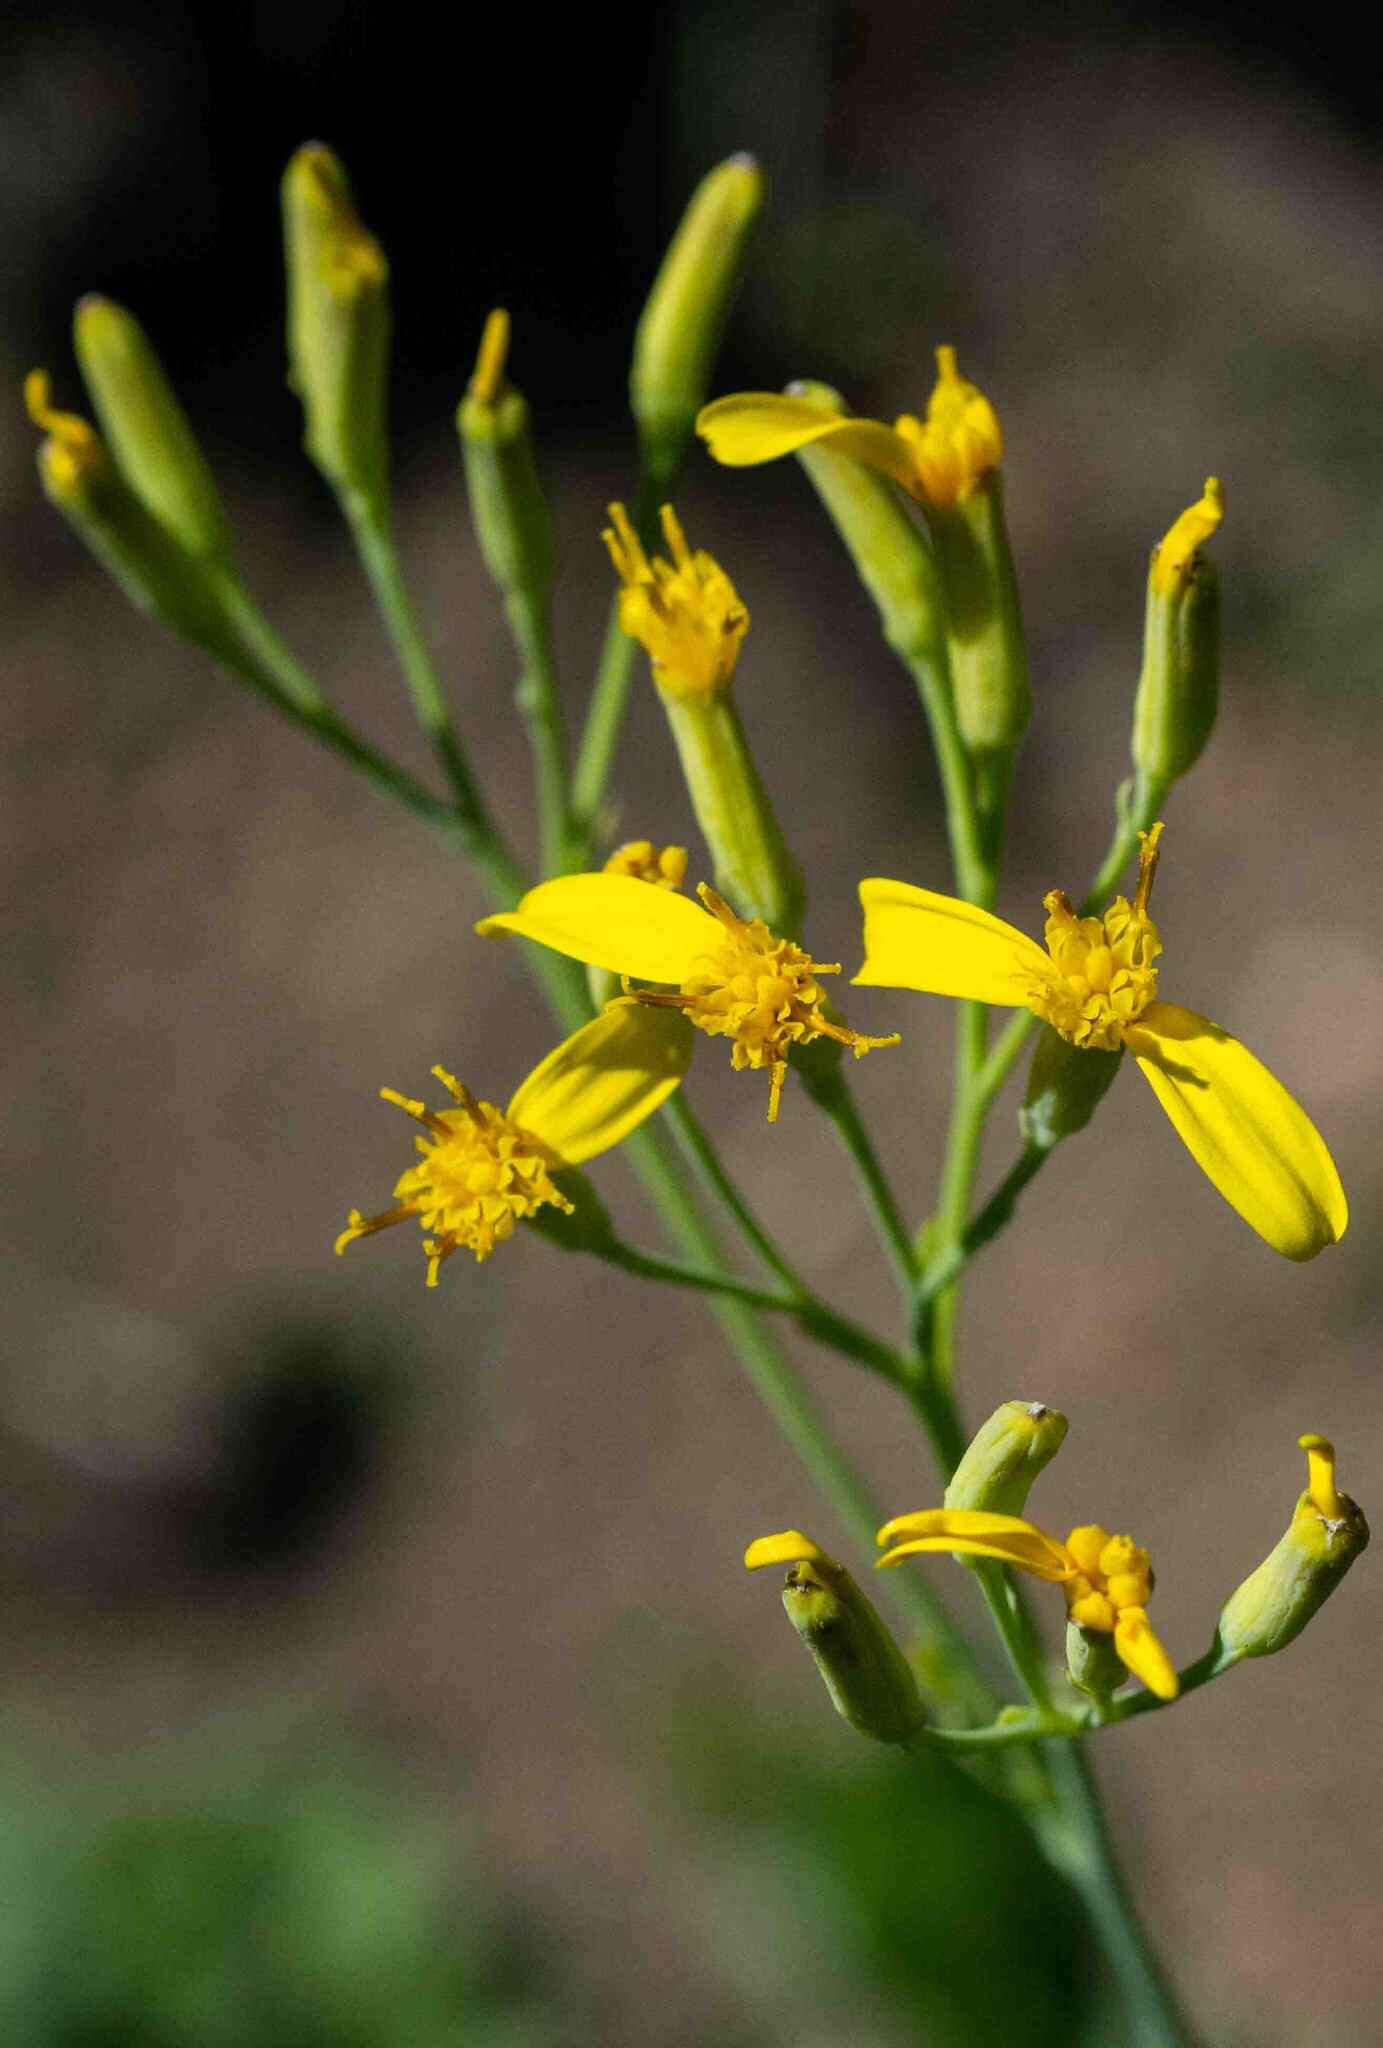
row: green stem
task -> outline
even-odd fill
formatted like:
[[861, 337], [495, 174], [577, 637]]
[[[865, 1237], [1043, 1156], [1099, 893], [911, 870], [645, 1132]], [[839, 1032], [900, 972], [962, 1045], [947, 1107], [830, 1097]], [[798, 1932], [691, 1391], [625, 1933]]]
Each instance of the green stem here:
[[800, 1298], [808, 1293], [791, 1263], [753, 1213], [726, 1168], [717, 1148], [680, 1090], [669, 1099], [663, 1113], [672, 1128], [680, 1148], [709, 1191], [722, 1203], [758, 1256]]
[[[588, 849], [598, 831], [605, 795], [624, 720], [638, 645], [621, 630], [618, 594], [612, 602], [597, 673], [572, 780], [571, 810]], [[653, 546], [655, 516], [666, 489], [645, 470], [638, 485], [633, 523], [644, 546]]]
[[1176, 1996], [1144, 1928], [1112, 1843], [1089, 1760], [1079, 1743], [1055, 1745], [1047, 1760], [1058, 1805], [1033, 1814], [1034, 1826], [1051, 1862], [1068, 1878], [1080, 1897], [1101, 1940], [1125, 2004], [1131, 2048], [1192, 2048], [1193, 2038], [1178, 2008]]
[[825, 1080], [808, 1079], [806, 1085], [812, 1100], [830, 1119], [840, 1141], [848, 1155], [905, 1302], [911, 1302], [918, 1273], [910, 1234], [846, 1077], [838, 1069]]
[[937, 1211], [928, 1236], [928, 1268], [917, 1326], [917, 1342], [934, 1383], [945, 1391], [953, 1385], [955, 1329], [958, 1307], [958, 1277], [963, 1261], [943, 1286], [930, 1285], [932, 1267], [951, 1264], [963, 1241], [987, 1111], [975, 1085], [986, 1054], [986, 1010], [982, 1004], [967, 1002], [960, 1004], [956, 1038], [953, 1104]]
[[454, 730], [435, 662], [400, 568], [387, 515], [358, 492], [341, 491], [339, 501], [350, 528], [358, 554], [405, 675], [419, 725], [429, 739], [452, 788], [458, 813], [468, 822], [478, 841], [497, 844], [497, 834]]
[[795, 1297], [757, 1288], [718, 1268], [704, 1267], [668, 1260], [617, 1241], [611, 1244], [594, 1247], [596, 1256], [628, 1273], [658, 1282], [721, 1295], [766, 1312], [796, 1314], [802, 1305]]
[[977, 811], [971, 763], [955, 717], [949, 671], [944, 650], [930, 644], [903, 651], [903, 658], [913, 676], [930, 729], [941, 777], [953, 868], [960, 893], [972, 902], [983, 902], [991, 883]]
[[539, 826], [541, 876], [548, 877], [580, 865], [577, 832], [569, 811], [567, 788], [566, 741], [551, 647], [550, 621], [546, 603], [529, 592], [514, 590], [505, 597], [505, 611], [521, 663], [521, 676], [515, 700], [526, 727], [533, 759]]
[[1052, 1148], [1027, 1147], [1020, 1155], [988, 1200], [967, 1227], [961, 1240], [946, 1258], [930, 1268], [918, 1294], [918, 1307], [923, 1310], [933, 1297], [953, 1281], [979, 1249], [993, 1238], [1012, 1218], [1018, 1196], [1045, 1162]]

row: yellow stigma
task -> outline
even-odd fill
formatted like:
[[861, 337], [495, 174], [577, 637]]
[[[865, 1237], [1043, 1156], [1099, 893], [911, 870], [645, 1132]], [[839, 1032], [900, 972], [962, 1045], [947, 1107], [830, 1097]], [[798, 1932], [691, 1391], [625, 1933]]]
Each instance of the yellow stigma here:
[[550, 1178], [551, 1158], [541, 1143], [490, 1104], [476, 1099], [439, 1065], [431, 1069], [458, 1107], [434, 1113], [421, 1102], [386, 1088], [379, 1093], [422, 1125], [430, 1135], [416, 1140], [422, 1160], [403, 1174], [394, 1189], [395, 1207], [370, 1218], [352, 1209], [346, 1230], [335, 1241], [337, 1255], [352, 1242], [416, 1215], [424, 1231], [428, 1286], [435, 1286], [440, 1265], [458, 1249], [469, 1249], [480, 1262], [513, 1233], [515, 1224], [548, 1203], [570, 1214], [573, 1206]]
[[494, 405], [503, 388], [511, 328], [509, 314], [504, 308], [495, 308], [487, 317], [478, 352], [475, 370], [469, 384], [469, 396], [479, 404], [488, 407]]
[[1307, 1453], [1308, 1471], [1307, 1494], [1325, 1521], [1339, 1521], [1344, 1513], [1343, 1503], [1335, 1485], [1335, 1452], [1333, 1443], [1317, 1433], [1309, 1433], [1299, 1437], [1299, 1446]]
[[630, 1001], [681, 1009], [694, 1026], [710, 1035], [729, 1037], [734, 1070], [768, 1068], [770, 1075], [769, 1122], [777, 1119], [790, 1048], [824, 1035], [851, 1049], [857, 1059], [870, 1049], [898, 1044], [899, 1034], [867, 1038], [829, 1020], [823, 1010], [824, 995], [817, 977], [841, 972], [839, 964], [819, 964], [793, 942], [777, 938], [761, 920], [743, 921], [715, 891], [703, 882], [696, 893], [725, 929], [725, 939], [703, 957], [678, 993], [653, 990], [631, 991]]
[[613, 851], [604, 863], [604, 872], [623, 875], [674, 891], [679, 889], [684, 879], [688, 863], [687, 849], [673, 845], [660, 848], [652, 841], [645, 839], [626, 843]]
[[662, 506], [660, 520], [671, 558], [647, 557], [621, 503], [609, 506], [612, 526], [602, 534], [622, 587], [619, 614], [622, 631], [640, 642], [650, 656], [656, 684], [672, 696], [693, 697], [713, 694], [729, 685], [750, 617], [728, 576], [706, 551], [692, 552], [671, 505]]
[[1219, 478], [1206, 478], [1202, 497], [1180, 515], [1154, 551], [1149, 579], [1154, 591], [1165, 598], [1177, 595], [1192, 575], [1199, 546], [1214, 534], [1222, 521], [1224, 509], [1223, 491]]
[[1028, 1006], [1071, 1043], [1083, 1049], [1113, 1051], [1121, 1048], [1125, 1030], [1136, 1022], [1157, 995], [1156, 959], [1163, 952], [1158, 931], [1148, 912], [1163, 826], [1160, 822], [1140, 837], [1139, 878], [1132, 904], [1120, 895], [1101, 917], [1079, 917], [1064, 891], [1050, 891], [1043, 903], [1049, 913], [1044, 936], [1055, 972], [1027, 992]]
[[23, 388], [24, 400], [30, 419], [49, 436], [41, 452], [45, 472], [55, 492], [65, 494], [72, 492], [83, 480], [101, 470], [106, 459], [104, 448], [94, 428], [78, 415], [58, 410], [51, 403], [51, 379], [46, 371], [35, 369], [26, 376]]
[[966, 499], [988, 472], [998, 467], [1002, 458], [1002, 436], [995, 410], [979, 388], [959, 375], [954, 347], [937, 347], [938, 380], [929, 401], [925, 423], [908, 414], [895, 421], [895, 431], [912, 447], [921, 494], [936, 510], [951, 510]]

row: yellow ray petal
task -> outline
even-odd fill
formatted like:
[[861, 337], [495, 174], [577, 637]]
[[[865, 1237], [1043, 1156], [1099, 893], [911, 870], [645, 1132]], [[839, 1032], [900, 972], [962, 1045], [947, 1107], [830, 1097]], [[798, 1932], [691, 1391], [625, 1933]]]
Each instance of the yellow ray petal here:
[[694, 1030], [678, 1012], [617, 1002], [554, 1049], [523, 1081], [507, 1108], [507, 1116], [546, 1144], [566, 1164], [575, 1165], [615, 1145], [664, 1102], [684, 1077], [691, 1058]]
[[861, 882], [859, 891], [864, 913], [865, 962], [854, 980], [857, 984], [899, 987], [998, 1005], [1023, 1006], [1029, 989], [1052, 979], [1051, 959], [1033, 940], [1003, 921], [966, 902], [894, 880], [873, 878]]
[[651, 982], [677, 984], [688, 978], [697, 959], [722, 942], [722, 926], [692, 899], [624, 875], [598, 873], [568, 876], [545, 882], [525, 894], [514, 912], [493, 915], [475, 926], [482, 936], [510, 930], [584, 963]]
[[1334, 1163], [1317, 1129], [1288, 1092], [1248, 1049], [1207, 1019], [1173, 1004], [1153, 1003], [1126, 1035], [1126, 1041], [1181, 1139], [1220, 1194], [1271, 1247], [1292, 1260], [1305, 1261], [1342, 1236], [1348, 1221], [1347, 1203]]
[[973, 1555], [995, 1558], [1050, 1582], [1060, 1582], [1071, 1575], [1064, 1561], [1057, 1563], [1050, 1554], [1043, 1538], [996, 1535], [989, 1537], [957, 1535], [953, 1533], [919, 1537], [897, 1544], [876, 1562], [881, 1567], [893, 1566], [911, 1555], [930, 1554]]
[[808, 399], [772, 393], [744, 393], [717, 400], [701, 411], [696, 430], [706, 439], [713, 457], [726, 466], [750, 466], [772, 460], [830, 436], [836, 450], [888, 475], [915, 494], [918, 482], [916, 461], [911, 446], [901, 435], [878, 421], [848, 417]]
[[773, 1565], [806, 1561], [833, 1565], [833, 1561], [808, 1537], [799, 1531], [791, 1530], [759, 1538], [750, 1543], [744, 1554], [745, 1568], [752, 1570]]
[[1166, 1651], [1149, 1624], [1145, 1610], [1135, 1607], [1119, 1610], [1114, 1632], [1114, 1647], [1121, 1660], [1150, 1691], [1163, 1700], [1175, 1700], [1179, 1691], [1178, 1675]]

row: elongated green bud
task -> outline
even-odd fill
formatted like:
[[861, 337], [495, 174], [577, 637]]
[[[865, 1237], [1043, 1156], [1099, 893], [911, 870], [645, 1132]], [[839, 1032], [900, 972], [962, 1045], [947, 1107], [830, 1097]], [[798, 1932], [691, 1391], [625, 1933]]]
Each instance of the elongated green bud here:
[[1011, 1400], [1002, 1404], [979, 1429], [959, 1463], [943, 1497], [947, 1508], [1021, 1516], [1034, 1480], [1060, 1449], [1069, 1428], [1066, 1416], [1038, 1401]]
[[793, 938], [800, 932], [804, 906], [803, 884], [750, 751], [730, 689], [749, 616], [727, 574], [707, 552], [691, 550], [671, 505], [662, 507], [661, 519], [670, 559], [647, 555], [622, 506], [610, 506], [612, 525], [603, 535], [622, 584], [619, 615], [621, 628], [645, 647], [677, 750], [697, 820], [712, 857], [716, 886], [742, 917], [762, 919], [777, 934]]
[[[800, 448], [796, 455], [837, 529], [861, 579], [876, 604], [886, 641], [902, 655], [915, 654], [936, 644], [942, 636], [944, 617], [936, 563], [926, 538], [891, 481], [852, 457], [831, 452], [829, 441]], [[788, 387], [788, 393], [844, 414], [847, 408], [839, 393], [827, 385], [799, 380]]]
[[105, 435], [125, 480], [160, 524], [194, 555], [224, 560], [230, 553], [229, 533], [215, 482], [191, 427], [144, 332], [133, 316], [110, 300], [91, 295], [79, 302], [74, 321], [74, 339], [77, 356]]
[[698, 184], [669, 246], [637, 327], [630, 377], [631, 407], [639, 429], [646, 469], [657, 484], [668, 485], [694, 428], [695, 417], [709, 396], [711, 372], [728, 315], [743, 276], [747, 246], [763, 205], [764, 188], [761, 170], [752, 155], [739, 154], [718, 165]]
[[135, 605], [173, 630], [227, 659], [230, 642], [220, 616], [220, 603], [208, 565], [191, 554], [156, 517], [123, 477], [105, 443], [85, 419], [53, 408], [48, 374], [35, 370], [25, 381], [25, 401], [32, 421], [47, 433], [38, 453], [39, 474], [46, 494]]
[[1355, 1502], [1335, 1488], [1333, 1446], [1322, 1436], [1308, 1433], [1299, 1440], [1308, 1458], [1308, 1485], [1297, 1502], [1289, 1527], [1268, 1557], [1231, 1596], [1221, 1614], [1216, 1638], [1225, 1661], [1273, 1654], [1293, 1641], [1337, 1586], [1368, 1543], [1370, 1532], [1363, 1513]]
[[1199, 553], [1200, 545], [1217, 530], [1223, 515], [1223, 493], [1218, 479], [1208, 478], [1202, 498], [1180, 516], [1153, 554], [1147, 588], [1143, 664], [1136, 698], [1131, 752], [1135, 766], [1148, 781], [1168, 783], [1187, 773], [1199, 757], [1213, 729], [1218, 709], [1220, 596], [1218, 572], [1213, 562]]
[[1030, 1068], [1025, 1100], [1018, 1117], [1025, 1143], [1043, 1153], [1086, 1127], [1118, 1072], [1123, 1049], [1110, 1052], [1076, 1047], [1048, 1025], [1043, 1025]]
[[508, 381], [505, 372], [510, 329], [509, 315], [497, 308], [486, 321], [474, 375], [456, 414], [472, 516], [483, 556], [492, 577], [506, 596], [521, 594], [535, 604], [545, 604], [553, 579], [553, 536], [548, 504], [538, 476], [530, 429], [528, 404]]
[[929, 521], [945, 596], [948, 647], [957, 721], [968, 750], [977, 755], [1009, 753], [1021, 740], [1031, 717], [1031, 692], [1015, 572], [1002, 506], [1002, 481], [997, 468], [987, 471], [966, 495], [950, 507], [929, 506]]
[[328, 148], [310, 143], [297, 151], [284, 173], [282, 199], [288, 291], [288, 344], [291, 384], [304, 406], [306, 452], [336, 490], [361, 496], [377, 517], [383, 516], [388, 474], [386, 386], [391, 323], [386, 256], [356, 214], [344, 168]]
[[1106, 1707], [1114, 1694], [1128, 1677], [1128, 1670], [1115, 1649], [1114, 1635], [1111, 1631], [1086, 1628], [1068, 1621], [1065, 1638], [1067, 1671], [1072, 1683], [1101, 1707]]
[[789, 1531], [752, 1542], [744, 1555], [749, 1570], [785, 1563], [789, 1566], [782, 1595], [785, 1611], [814, 1659], [836, 1711], [860, 1733], [884, 1743], [904, 1743], [925, 1724], [925, 1711], [912, 1670], [889, 1630], [849, 1573], [800, 1531]]

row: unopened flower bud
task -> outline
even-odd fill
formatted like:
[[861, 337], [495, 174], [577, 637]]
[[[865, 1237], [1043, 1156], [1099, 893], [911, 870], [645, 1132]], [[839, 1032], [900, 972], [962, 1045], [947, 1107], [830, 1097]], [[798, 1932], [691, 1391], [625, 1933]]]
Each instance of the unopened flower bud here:
[[[833, 451], [828, 440], [799, 447], [796, 455], [837, 529], [880, 614], [883, 633], [890, 646], [906, 657], [938, 643], [944, 626], [936, 562], [925, 537], [891, 480], [853, 457]], [[844, 415], [847, 409], [839, 393], [823, 383], [795, 382], [787, 393]]]
[[619, 598], [620, 627], [647, 650], [700, 829], [713, 858], [716, 886], [744, 918], [759, 918], [785, 938], [800, 933], [804, 904], [803, 885], [750, 749], [730, 688], [750, 617], [728, 575], [704, 549], [693, 552], [671, 505], [662, 507], [661, 522], [669, 557], [648, 556], [622, 505], [615, 504], [604, 539], [623, 587]]
[[1037, 1401], [1012, 1400], [1002, 1404], [979, 1429], [957, 1467], [943, 1497], [946, 1508], [1021, 1516], [1034, 1480], [1061, 1448], [1069, 1426], [1063, 1414]]
[[1067, 1671], [1073, 1685], [1103, 1708], [1128, 1677], [1128, 1671], [1116, 1648], [1112, 1631], [1086, 1628], [1073, 1621], [1067, 1624], [1065, 1643]]
[[510, 331], [509, 315], [497, 308], [486, 321], [474, 375], [456, 414], [472, 516], [480, 547], [490, 573], [506, 597], [521, 594], [534, 604], [545, 604], [553, 576], [553, 540], [550, 511], [537, 472], [526, 400], [506, 379], [506, 361]]
[[1180, 516], [1153, 554], [1147, 587], [1143, 663], [1135, 704], [1132, 747], [1134, 765], [1149, 782], [1166, 784], [1187, 773], [1202, 752], [1216, 719], [1219, 687], [1219, 577], [1214, 563], [1200, 553], [1201, 544], [1217, 530], [1223, 515], [1223, 493], [1218, 479], [1208, 478], [1202, 498]]
[[1031, 716], [1031, 695], [1014, 564], [1003, 513], [1001, 471], [1002, 440], [997, 417], [985, 396], [958, 372], [954, 348], [937, 349], [938, 379], [918, 441], [922, 491], [944, 591], [949, 655], [957, 721], [968, 749], [975, 755], [1009, 755], [1021, 739]]
[[800, 1531], [789, 1531], [752, 1542], [744, 1555], [748, 1569], [789, 1564], [782, 1597], [785, 1611], [814, 1659], [837, 1712], [860, 1733], [886, 1743], [904, 1743], [925, 1724], [925, 1712], [912, 1670], [889, 1630], [849, 1573]]
[[284, 174], [282, 196], [288, 290], [288, 341], [291, 383], [304, 407], [306, 452], [337, 491], [358, 496], [380, 517], [387, 489], [386, 381], [391, 322], [386, 257], [355, 211], [345, 170], [329, 148], [310, 143], [297, 151]]
[[1289, 1527], [1271, 1553], [1227, 1601], [1218, 1624], [1218, 1646], [1225, 1661], [1272, 1654], [1288, 1645], [1308, 1623], [1368, 1543], [1370, 1532], [1362, 1510], [1335, 1487], [1333, 1446], [1322, 1436], [1308, 1433], [1299, 1440], [1308, 1457], [1308, 1485], [1297, 1502]]
[[1025, 1144], [1042, 1153], [1086, 1127], [1117, 1074], [1123, 1052], [1077, 1047], [1046, 1024], [1041, 1030], [1029, 1072], [1026, 1096], [1018, 1117]]
[[79, 302], [74, 321], [74, 343], [81, 368], [110, 448], [126, 481], [161, 525], [196, 557], [226, 558], [231, 545], [224, 513], [212, 474], [191, 427], [144, 332], [133, 316], [112, 301], [91, 294]]
[[52, 405], [50, 381], [46, 373], [35, 369], [25, 380], [24, 394], [29, 416], [48, 436], [39, 448], [38, 466], [45, 493], [137, 607], [226, 660], [233, 642], [225, 627], [219, 593], [205, 563], [190, 555], [128, 484], [96, 430], [78, 415], [59, 411]]
[[709, 172], [693, 194], [650, 292], [636, 333], [630, 379], [631, 408], [639, 428], [646, 469], [657, 484], [669, 483], [709, 392], [711, 372], [724, 327], [743, 274], [747, 245], [763, 205], [763, 177], [754, 157], [740, 153]]

